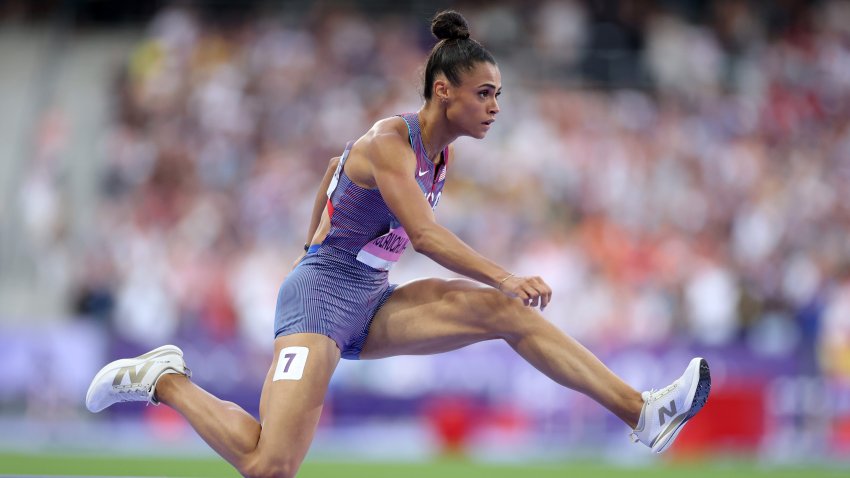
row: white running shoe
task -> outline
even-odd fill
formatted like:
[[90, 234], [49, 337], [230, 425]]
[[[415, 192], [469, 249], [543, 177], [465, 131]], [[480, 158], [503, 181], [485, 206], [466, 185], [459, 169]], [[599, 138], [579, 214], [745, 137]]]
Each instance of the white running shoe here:
[[644, 404], [637, 426], [630, 435], [634, 442], [640, 442], [648, 446], [656, 453], [661, 453], [671, 446], [684, 425], [703, 408], [709, 395], [711, 382], [708, 363], [702, 358], [698, 357], [691, 360], [683, 375], [667, 387], [657, 390], [646, 391], [642, 393]]
[[135, 358], [116, 360], [103, 367], [95, 376], [88, 390], [86, 398], [86, 405], [89, 411], [96, 413], [115, 403], [131, 401], [146, 401], [155, 405], [159, 404], [155, 397], [155, 388], [158, 381], [165, 374], [181, 374], [191, 378], [191, 372], [185, 365], [182, 350], [174, 345], [165, 345]]

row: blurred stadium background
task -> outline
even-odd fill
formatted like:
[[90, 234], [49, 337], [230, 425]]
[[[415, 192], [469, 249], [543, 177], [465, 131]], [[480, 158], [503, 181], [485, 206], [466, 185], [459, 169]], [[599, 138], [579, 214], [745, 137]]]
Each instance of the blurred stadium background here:
[[[549, 382], [500, 343], [486, 343], [441, 356], [340, 363], [306, 472], [337, 461], [430, 463], [434, 470], [470, 463], [550, 466], [521, 474], [595, 476], [577, 462], [624, 469], [647, 466], [696, 459], [703, 471], [727, 460], [791, 477], [815, 463], [827, 464], [824, 472], [847, 476], [850, 458], [850, 1], [551, 0], [547, 1], [186, 1], [6, 0], [0, 11], [0, 473], [46, 473], [48, 462], [64, 473], [97, 473], [96, 455], [216, 460], [190, 428], [166, 407], [122, 406], [91, 416], [82, 403], [90, 379], [103, 362], [170, 342], [183, 346], [198, 383], [254, 413], [271, 351], [273, 310], [278, 286], [303, 243], [312, 198], [327, 161], [380, 117], [419, 108], [422, 64], [432, 43], [427, 21], [439, 8], [457, 8], [469, 19], [473, 35], [497, 56], [505, 84], [498, 123], [485, 141], [463, 140], [437, 217], [471, 245], [517, 272], [543, 275], [556, 291], [545, 316], [584, 343], [637, 389], [669, 383], [693, 354], [709, 358], [715, 379], [711, 401], [662, 461], [629, 442], [625, 426], [588, 399]], [[410, 251], [390, 277], [395, 283], [426, 275], [450, 277], [451, 273]], [[218, 476], [195, 463], [184, 460], [176, 476]], [[420, 476], [409, 469], [385, 476]], [[132, 473], [147, 474], [141, 458]]]

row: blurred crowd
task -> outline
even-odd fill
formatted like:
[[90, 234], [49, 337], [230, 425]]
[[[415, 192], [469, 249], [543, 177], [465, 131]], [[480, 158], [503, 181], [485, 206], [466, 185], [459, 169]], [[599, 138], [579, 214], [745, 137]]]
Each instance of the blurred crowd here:
[[[696, 19], [664, 3], [552, 1], [530, 8], [520, 1], [456, 6], [470, 21], [472, 34], [496, 55], [505, 88], [497, 123], [485, 140], [460, 139], [437, 218], [473, 247], [519, 274], [539, 274], [554, 287], [554, 299], [545, 316], [597, 351], [635, 344], [650, 347], [678, 341], [709, 347], [742, 344], [765, 356], [797, 354], [808, 371], [850, 376], [850, 2], [714, 2]], [[158, 13], [116, 79], [114, 121], [104, 136], [101, 190], [97, 220], [84, 252], [74, 257], [74, 312], [109, 323], [128, 340], [157, 345], [183, 332], [217, 341], [243, 340], [269, 348], [276, 292], [305, 240], [312, 202], [328, 160], [382, 117], [419, 109], [422, 66], [433, 41], [425, 17], [412, 14], [378, 14], [353, 7], [314, 7], [305, 12], [246, 16], [236, 21], [212, 20], [192, 9], [167, 8]], [[392, 281], [449, 273], [410, 250], [390, 276]]]

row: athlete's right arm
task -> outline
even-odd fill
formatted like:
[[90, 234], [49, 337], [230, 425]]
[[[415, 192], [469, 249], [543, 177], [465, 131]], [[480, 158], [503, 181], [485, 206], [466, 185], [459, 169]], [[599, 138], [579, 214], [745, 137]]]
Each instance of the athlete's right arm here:
[[546, 307], [551, 297], [551, 289], [540, 277], [516, 277], [510, 274], [502, 267], [478, 253], [450, 231], [436, 222], [433, 212], [414, 177], [416, 161], [406, 137], [395, 131], [379, 132], [364, 143], [364, 152], [371, 167], [371, 174], [385, 202], [405, 229], [414, 249], [450, 270], [497, 288], [511, 296], [521, 298], [526, 305]]
[[[322, 215], [324, 212], [328, 198], [326, 193], [336, 169], [340, 161], [340, 157], [333, 157], [330, 161], [315, 197], [314, 202], [314, 206], [311, 215], [311, 219], [306, 238], [305, 245], [309, 246], [313, 239], [321, 223]], [[293, 270], [306, 254], [306, 249], [298, 256], [292, 264]]]
[[333, 157], [330, 161], [315, 197], [314, 201], [314, 205], [311, 216], [311, 220], [306, 238], [305, 244], [310, 244], [318, 228], [328, 200], [327, 190], [340, 161], [340, 157]]

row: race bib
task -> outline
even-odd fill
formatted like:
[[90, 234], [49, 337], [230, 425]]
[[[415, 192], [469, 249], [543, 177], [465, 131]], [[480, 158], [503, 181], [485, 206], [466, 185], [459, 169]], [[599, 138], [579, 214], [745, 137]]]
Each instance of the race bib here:
[[384, 271], [389, 271], [396, 262], [397, 262], [409, 243], [409, 238], [404, 228], [400, 226], [393, 228], [387, 233], [373, 240], [364, 246], [359, 252], [357, 256], [357, 260], [376, 269]]

